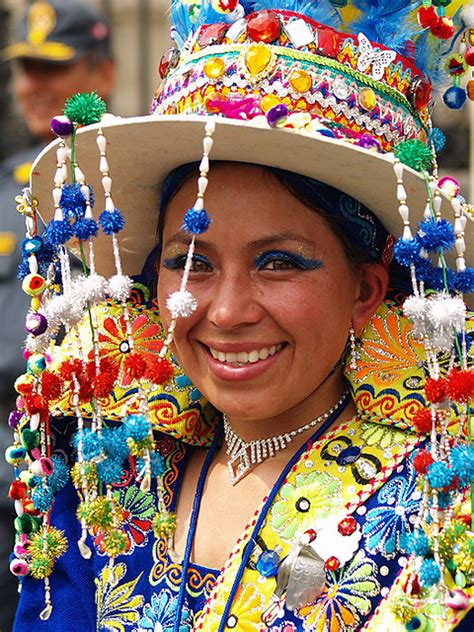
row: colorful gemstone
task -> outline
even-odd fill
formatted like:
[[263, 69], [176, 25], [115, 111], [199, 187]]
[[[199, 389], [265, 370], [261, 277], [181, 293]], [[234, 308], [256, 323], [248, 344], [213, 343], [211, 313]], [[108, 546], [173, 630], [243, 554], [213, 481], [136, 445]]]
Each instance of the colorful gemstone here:
[[267, 112], [272, 108], [277, 105], [281, 103], [279, 99], [275, 95], [271, 94], [269, 94], [262, 97], [260, 104], [262, 111], [266, 113]]
[[338, 524], [338, 530], [340, 534], [344, 536], [348, 536], [352, 534], [356, 531], [357, 527], [357, 522], [352, 516], [348, 516], [340, 521]]
[[250, 14], [247, 19], [247, 33], [251, 39], [257, 42], [269, 43], [277, 40], [281, 32], [281, 24], [279, 18], [273, 11], [267, 10], [263, 10]]
[[211, 58], [206, 61], [203, 68], [204, 73], [208, 78], [213, 79], [217, 79], [223, 75], [225, 70], [225, 64], [222, 58], [217, 57]]
[[432, 95], [432, 85], [426, 76], [420, 76], [413, 81], [408, 91], [408, 97], [413, 106], [418, 110], [419, 110], [425, 107], [430, 103]]
[[171, 47], [164, 52], [161, 58], [158, 68], [159, 74], [162, 80], [166, 77], [169, 71], [177, 67], [180, 58], [180, 54], [177, 48]]
[[303, 535], [306, 537], [307, 541], [308, 544], [312, 542], [316, 539], [317, 535], [316, 531], [313, 529], [309, 529], [305, 531]]
[[336, 463], [340, 466], [345, 466], [353, 463], [360, 457], [361, 449], [357, 446], [349, 446], [341, 451], [336, 458]]
[[273, 577], [277, 575], [278, 569], [280, 562], [280, 558], [276, 551], [270, 550], [266, 550], [260, 554], [256, 563], [256, 568], [260, 575], [264, 577]]
[[202, 48], [204, 48], [210, 45], [217, 45], [222, 43], [228, 29], [228, 24], [224, 23], [216, 23], [211, 25], [204, 28], [199, 35], [197, 41], [198, 45]]
[[309, 44], [314, 41], [314, 36], [312, 31], [303, 19], [296, 19], [285, 25], [285, 31], [292, 44], [296, 48], [300, 48]]
[[287, 119], [288, 115], [288, 109], [286, 105], [282, 103], [279, 103], [266, 112], [266, 116], [268, 124], [272, 127], [277, 127], [283, 123]]
[[238, 0], [212, 0], [212, 6], [217, 12], [226, 14], [231, 13], [235, 10], [238, 4]]
[[464, 58], [466, 63], [470, 66], [474, 66], [474, 46], [469, 46], [471, 47], [467, 48], [464, 54]]
[[310, 90], [312, 86], [312, 77], [305, 70], [295, 69], [292, 73], [289, 79], [289, 82], [291, 86], [295, 91], [300, 93], [304, 93]]
[[337, 77], [333, 84], [333, 90], [334, 94], [337, 98], [341, 100], [345, 100], [349, 97], [350, 89], [342, 77]]
[[365, 87], [360, 92], [360, 105], [367, 111], [372, 110], [376, 105], [376, 97], [375, 93], [371, 88]]
[[337, 570], [340, 566], [340, 562], [338, 558], [334, 556], [332, 556], [327, 559], [324, 566], [330, 571], [334, 571]]
[[249, 72], [255, 78], [268, 69], [272, 58], [272, 53], [264, 44], [253, 44], [245, 51], [245, 65]]
[[221, 111], [216, 103], [218, 101], [225, 101], [226, 97], [222, 94], [217, 92], [214, 92], [207, 96], [205, 100], [205, 106], [207, 111], [214, 113]]
[[470, 100], [473, 101], [474, 101], [474, 80], [472, 79], [468, 81], [466, 88], [467, 94]]
[[339, 43], [338, 39], [334, 30], [326, 27], [318, 27], [316, 30], [316, 36], [315, 40], [318, 51], [320, 54], [328, 57], [335, 58], [339, 51]]

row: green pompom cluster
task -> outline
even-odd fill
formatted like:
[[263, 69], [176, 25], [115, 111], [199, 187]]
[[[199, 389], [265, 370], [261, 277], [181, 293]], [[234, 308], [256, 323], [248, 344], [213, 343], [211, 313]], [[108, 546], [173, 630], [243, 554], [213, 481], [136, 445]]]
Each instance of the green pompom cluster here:
[[402, 163], [412, 168], [417, 171], [427, 171], [431, 169], [433, 161], [433, 155], [431, 149], [420, 140], [408, 140], [400, 143], [394, 147], [394, 153]]
[[74, 123], [81, 125], [88, 125], [99, 122], [106, 111], [106, 105], [102, 98], [95, 92], [89, 93], [79, 93], [67, 99], [64, 109], [64, 114]]

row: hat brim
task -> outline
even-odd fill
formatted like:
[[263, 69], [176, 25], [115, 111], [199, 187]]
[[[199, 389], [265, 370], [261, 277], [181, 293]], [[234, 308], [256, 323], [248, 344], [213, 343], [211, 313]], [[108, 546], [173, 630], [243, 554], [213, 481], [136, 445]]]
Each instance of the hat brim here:
[[34, 45], [28, 42], [17, 42], [5, 48], [3, 52], [3, 58], [7, 61], [18, 59], [34, 59], [56, 63], [72, 62], [80, 57], [76, 49], [63, 43], [46, 41], [40, 44]]
[[[217, 118], [211, 155], [211, 179], [213, 160], [250, 163], [281, 168], [320, 180], [349, 194], [372, 210], [391, 234], [399, 237], [403, 231], [403, 223], [398, 212], [395, 175], [393, 171], [393, 155], [374, 152], [344, 141], [290, 129], [272, 129], [251, 121]], [[124, 273], [135, 274], [140, 272], [147, 256], [155, 244], [156, 229], [161, 185], [169, 172], [180, 165], [201, 159], [205, 124], [210, 117], [196, 115], [139, 116], [127, 119], [114, 118], [101, 124], [107, 139], [107, 156], [113, 181], [112, 198], [125, 217], [125, 227], [119, 235]], [[103, 210], [104, 204], [96, 136], [99, 125], [92, 125], [78, 130], [76, 137], [76, 159], [95, 195], [95, 217]], [[56, 165], [57, 141], [53, 141], [37, 158], [32, 169], [31, 181], [33, 196], [38, 199], [40, 216], [47, 223], [52, 219], [51, 188]], [[426, 190], [423, 176], [406, 166], [404, 174], [404, 185], [407, 192], [411, 226], [415, 231], [426, 204]], [[110, 237], [101, 235], [96, 239], [95, 256], [96, 268], [99, 273], [110, 277], [115, 271]], [[466, 229], [466, 243], [474, 243], [474, 222], [469, 220]], [[452, 220], [453, 214], [449, 200], [443, 196], [443, 214]], [[472, 251], [466, 251], [467, 263], [472, 266]], [[71, 250], [78, 255], [78, 244], [70, 243]], [[215, 209], [206, 209], [212, 214]]]

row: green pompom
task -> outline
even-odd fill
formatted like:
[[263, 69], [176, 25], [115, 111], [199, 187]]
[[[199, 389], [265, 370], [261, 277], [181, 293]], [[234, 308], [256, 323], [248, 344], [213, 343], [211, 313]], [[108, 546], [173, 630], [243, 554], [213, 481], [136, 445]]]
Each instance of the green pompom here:
[[21, 443], [24, 448], [28, 451], [34, 449], [39, 445], [40, 441], [40, 435], [37, 430], [33, 430], [27, 429], [23, 430], [21, 434]]
[[402, 163], [412, 168], [417, 171], [427, 171], [432, 167], [433, 161], [433, 155], [431, 149], [420, 140], [408, 140], [400, 143], [394, 147], [394, 153]]
[[79, 93], [67, 99], [64, 109], [64, 114], [72, 121], [77, 124], [84, 125], [88, 125], [99, 122], [106, 111], [106, 105], [102, 98], [95, 92], [89, 93]]
[[28, 514], [24, 514], [17, 517], [14, 522], [15, 530], [19, 533], [29, 534], [37, 531], [38, 527], [36, 522], [32, 516]]

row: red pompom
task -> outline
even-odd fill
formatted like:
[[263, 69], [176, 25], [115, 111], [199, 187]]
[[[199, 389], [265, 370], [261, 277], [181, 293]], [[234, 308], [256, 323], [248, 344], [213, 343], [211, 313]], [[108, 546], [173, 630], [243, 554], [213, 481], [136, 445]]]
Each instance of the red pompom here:
[[170, 380], [174, 373], [174, 369], [171, 363], [166, 358], [155, 357], [147, 361], [147, 368], [145, 377], [153, 383], [159, 385], [163, 385]]
[[82, 363], [79, 359], [75, 358], [66, 361], [62, 363], [59, 369], [59, 373], [64, 380], [70, 381], [73, 379], [73, 375], [76, 374], [76, 376], [82, 373], [83, 367]]
[[447, 16], [439, 17], [437, 21], [432, 23], [429, 28], [432, 34], [439, 39], [443, 40], [447, 40], [451, 38], [454, 34], [455, 30], [454, 24], [452, 18]]
[[93, 393], [96, 398], [103, 398], [108, 396], [112, 392], [114, 384], [117, 376], [110, 372], [102, 372], [94, 378], [92, 383]]
[[124, 363], [124, 373], [128, 376], [133, 379], [141, 379], [145, 375], [147, 368], [147, 362], [145, 358], [142, 354], [138, 353], [131, 353], [126, 356]]
[[443, 378], [437, 379], [431, 378], [427, 378], [425, 386], [425, 390], [426, 396], [429, 401], [433, 403], [440, 403], [446, 399], [446, 382]]
[[450, 399], [457, 402], [466, 402], [471, 399], [474, 399], [474, 371], [472, 370], [465, 371], [453, 368], [448, 375], [446, 379], [447, 384], [446, 389], [447, 394]]
[[63, 388], [63, 383], [61, 379], [55, 374], [48, 371], [43, 371], [41, 380], [42, 386], [41, 392], [44, 398], [48, 401], [53, 401], [59, 399], [62, 394]]
[[413, 460], [413, 465], [416, 471], [421, 474], [426, 474], [427, 469], [430, 464], [434, 461], [430, 453], [425, 450], [418, 451]]
[[119, 365], [111, 359], [107, 357], [101, 357], [99, 361], [99, 366], [97, 372], [97, 367], [95, 361], [91, 361], [87, 363], [86, 368], [86, 373], [89, 379], [95, 378], [97, 374], [108, 374], [114, 377], [114, 382], [117, 378], [119, 371]]
[[79, 394], [78, 392], [80, 402], [88, 402], [91, 400], [93, 393], [92, 383], [88, 378], [85, 373], [82, 373], [76, 376], [79, 384]]
[[434, 6], [424, 7], [423, 6], [418, 8], [417, 15], [418, 21], [423, 29], [430, 28], [431, 24], [435, 23], [439, 20], [436, 10]]
[[413, 420], [413, 424], [417, 433], [422, 434], [430, 433], [432, 428], [432, 415], [430, 409], [420, 409], [416, 414]]
[[10, 485], [9, 494], [10, 499], [15, 500], [20, 500], [25, 494], [27, 490], [27, 486], [23, 481], [16, 480]]
[[31, 394], [27, 395], [25, 399], [26, 409], [29, 415], [33, 415], [39, 413], [41, 413], [47, 410], [47, 406], [46, 402], [42, 396], [38, 394]]

